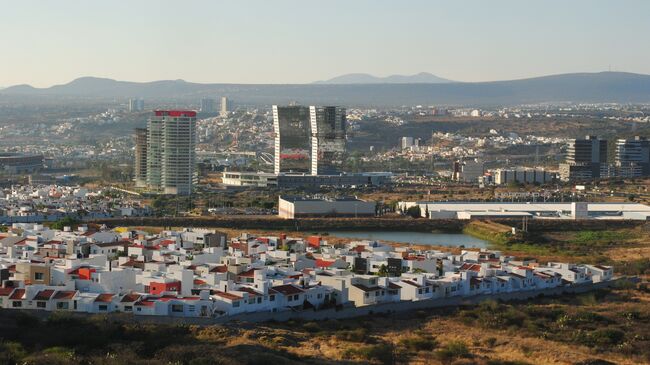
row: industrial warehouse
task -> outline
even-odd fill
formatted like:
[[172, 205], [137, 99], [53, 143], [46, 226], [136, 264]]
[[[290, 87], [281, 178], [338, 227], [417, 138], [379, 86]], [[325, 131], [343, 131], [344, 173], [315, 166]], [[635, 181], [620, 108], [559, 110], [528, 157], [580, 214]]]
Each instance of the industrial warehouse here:
[[406, 212], [414, 206], [419, 206], [420, 216], [435, 219], [476, 219], [499, 218], [521, 218], [525, 217], [539, 219], [601, 219], [624, 220], [647, 220], [650, 216], [650, 206], [637, 203], [610, 203], [576, 202], [562, 203], [550, 202], [538, 203], [470, 202], [398, 202], [398, 209], [402, 212]]
[[278, 213], [280, 218], [291, 219], [302, 217], [362, 217], [375, 216], [376, 212], [376, 203], [368, 201], [360, 200], [355, 197], [335, 198], [313, 198], [289, 196], [280, 196]]

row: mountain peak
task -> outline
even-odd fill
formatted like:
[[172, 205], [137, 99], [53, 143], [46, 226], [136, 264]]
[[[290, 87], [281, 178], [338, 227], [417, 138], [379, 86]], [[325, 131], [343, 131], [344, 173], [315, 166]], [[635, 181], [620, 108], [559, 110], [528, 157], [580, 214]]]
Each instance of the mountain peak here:
[[313, 82], [317, 84], [393, 84], [430, 83], [434, 84], [443, 83], [448, 83], [453, 81], [439, 77], [427, 72], [422, 72], [412, 75], [392, 75], [384, 77], [379, 77], [365, 73], [352, 73], [339, 76], [327, 80]]

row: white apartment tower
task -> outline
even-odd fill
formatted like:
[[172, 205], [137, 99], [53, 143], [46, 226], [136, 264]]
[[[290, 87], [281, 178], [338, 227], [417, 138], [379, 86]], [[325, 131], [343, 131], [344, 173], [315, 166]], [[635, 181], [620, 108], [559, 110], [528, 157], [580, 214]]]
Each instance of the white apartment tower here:
[[220, 116], [222, 117], [227, 117], [230, 111], [230, 103], [229, 99], [225, 96], [223, 96], [221, 97]]
[[155, 115], [149, 119], [147, 129], [147, 176], [146, 181], [148, 186], [165, 194], [186, 195], [191, 194], [193, 186], [196, 181], [196, 155], [195, 151], [196, 139], [196, 112], [176, 110], [160, 111], [155, 111]]

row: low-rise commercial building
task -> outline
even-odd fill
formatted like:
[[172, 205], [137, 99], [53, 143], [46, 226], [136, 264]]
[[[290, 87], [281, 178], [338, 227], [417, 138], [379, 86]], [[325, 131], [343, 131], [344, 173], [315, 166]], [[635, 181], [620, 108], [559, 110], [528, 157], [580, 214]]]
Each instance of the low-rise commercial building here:
[[24, 174], [33, 173], [41, 170], [44, 166], [44, 156], [39, 154], [35, 155], [22, 154], [18, 153], [0, 153], [0, 168], [12, 174]]
[[290, 174], [277, 174], [261, 172], [240, 172], [226, 171], [222, 173], [222, 185], [229, 187], [252, 187], [290, 189], [294, 188], [313, 189], [317, 189], [324, 186], [331, 187], [379, 186], [384, 185], [390, 182], [392, 174], [380, 172], [374, 173], [345, 174], [331, 175]]
[[536, 183], [540, 184], [549, 183], [555, 180], [556, 176], [555, 174], [544, 170], [536, 169], [498, 169], [493, 172], [493, 180], [495, 185], [505, 185], [513, 182], [533, 184]]
[[324, 198], [310, 198], [287, 196], [280, 196], [278, 208], [279, 217], [287, 219], [292, 219], [300, 217], [349, 217], [372, 216], [376, 215], [376, 203], [362, 200], [355, 198], [338, 198], [334, 199]]
[[398, 209], [405, 212], [411, 207], [418, 206], [422, 217], [428, 217], [432, 219], [477, 219], [500, 218], [521, 218], [526, 217], [540, 219], [591, 219], [648, 220], [650, 216], [650, 206], [637, 203], [604, 203], [582, 202], [565, 203], [549, 202], [540, 203], [478, 202], [398, 202]]

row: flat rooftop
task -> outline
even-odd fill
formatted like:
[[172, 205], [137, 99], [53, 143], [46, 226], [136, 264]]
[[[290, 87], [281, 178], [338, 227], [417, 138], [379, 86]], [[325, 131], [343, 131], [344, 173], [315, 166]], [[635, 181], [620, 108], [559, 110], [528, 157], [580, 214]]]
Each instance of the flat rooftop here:
[[[544, 212], [571, 211], [572, 207], [572, 203], [544, 202], [515, 203], [509, 202], [435, 202], [419, 201], [414, 203], [422, 205], [426, 204], [429, 211], [515, 211], [538, 212]], [[612, 203], [586, 202], [589, 212], [646, 212], [650, 213], [650, 206], [638, 203]]]
[[298, 196], [280, 196], [280, 199], [291, 202], [308, 201], [332, 202], [341, 201], [351, 201], [366, 202], [355, 197], [350, 197], [328, 198], [305, 197]]

